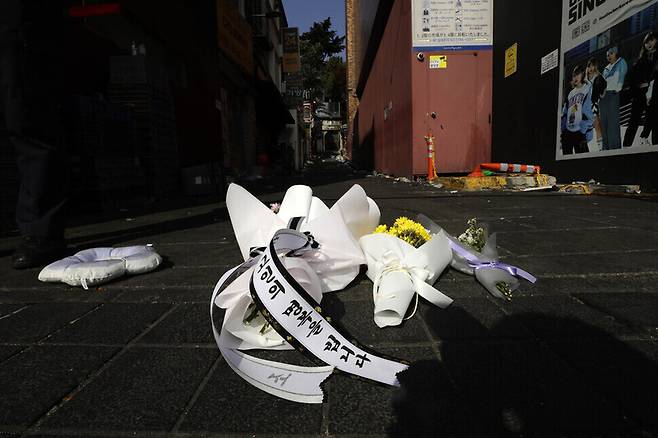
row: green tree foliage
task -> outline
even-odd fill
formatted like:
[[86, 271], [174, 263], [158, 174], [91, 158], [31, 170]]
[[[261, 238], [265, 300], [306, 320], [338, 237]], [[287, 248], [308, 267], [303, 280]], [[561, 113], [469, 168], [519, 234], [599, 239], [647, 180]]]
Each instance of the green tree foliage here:
[[327, 62], [325, 68], [322, 85], [324, 90], [325, 98], [335, 102], [342, 102], [346, 100], [346, 67], [343, 59], [339, 56], [331, 56]]
[[324, 97], [327, 99], [338, 100], [344, 97], [345, 78], [338, 77], [345, 74], [345, 68], [342, 59], [338, 55], [344, 48], [345, 36], [338, 36], [332, 28], [330, 16], [321, 22], [314, 22], [310, 29], [300, 36], [300, 47], [304, 88], [310, 90], [312, 99]]

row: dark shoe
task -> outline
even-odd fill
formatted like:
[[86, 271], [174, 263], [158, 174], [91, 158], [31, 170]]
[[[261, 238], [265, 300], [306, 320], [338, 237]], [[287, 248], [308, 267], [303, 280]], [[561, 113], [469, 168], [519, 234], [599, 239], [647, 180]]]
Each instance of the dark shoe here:
[[61, 258], [65, 251], [66, 246], [63, 239], [55, 239], [31, 236], [23, 236], [22, 241], [12, 257], [13, 269], [24, 269], [42, 266]]

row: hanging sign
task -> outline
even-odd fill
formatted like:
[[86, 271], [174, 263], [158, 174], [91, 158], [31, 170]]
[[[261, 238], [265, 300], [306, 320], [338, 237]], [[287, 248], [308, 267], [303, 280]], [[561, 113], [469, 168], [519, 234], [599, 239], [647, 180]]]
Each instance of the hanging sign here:
[[299, 36], [297, 27], [282, 28], [283, 52], [282, 69], [284, 73], [295, 73], [301, 71], [301, 66], [299, 48]]

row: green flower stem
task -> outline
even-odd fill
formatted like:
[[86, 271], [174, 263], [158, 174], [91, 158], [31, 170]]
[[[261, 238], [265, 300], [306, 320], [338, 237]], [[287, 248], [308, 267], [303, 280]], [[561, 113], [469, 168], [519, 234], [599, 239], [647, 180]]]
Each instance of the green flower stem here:
[[496, 283], [496, 287], [504, 296], [508, 301], [512, 301], [512, 291], [509, 284], [505, 282], [501, 281]]

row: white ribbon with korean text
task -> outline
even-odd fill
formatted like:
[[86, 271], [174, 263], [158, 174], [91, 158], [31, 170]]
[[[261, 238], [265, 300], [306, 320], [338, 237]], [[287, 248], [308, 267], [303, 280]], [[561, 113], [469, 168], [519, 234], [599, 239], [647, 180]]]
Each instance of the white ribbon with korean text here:
[[[321, 385], [336, 369], [385, 384], [398, 385], [396, 374], [407, 368], [405, 364], [380, 357], [357, 346], [341, 334], [322, 314], [322, 310], [295, 280], [281, 263], [278, 252], [293, 256], [297, 256], [310, 249], [309, 244], [313, 238], [293, 230], [286, 229], [278, 231], [262, 255], [254, 255], [242, 264], [226, 272], [218, 282], [212, 296], [210, 310], [213, 334], [223, 356], [229, 366], [246, 381], [264, 391], [284, 399], [304, 403], [322, 403], [324, 396]], [[260, 359], [229, 347], [231, 334], [223, 330], [218, 332], [213, 319], [216, 296], [239, 275], [253, 267], [250, 287], [253, 298], [278, 332], [300, 351], [310, 352], [313, 356], [328, 365], [311, 367], [300, 366]]]

